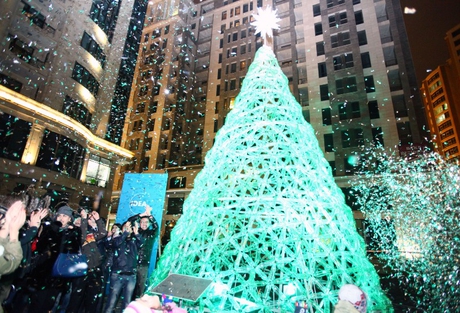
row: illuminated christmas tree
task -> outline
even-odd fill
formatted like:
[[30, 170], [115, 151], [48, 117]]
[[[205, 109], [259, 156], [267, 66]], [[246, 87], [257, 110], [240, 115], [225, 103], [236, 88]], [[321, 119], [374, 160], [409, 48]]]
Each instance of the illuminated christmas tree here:
[[303, 117], [301, 108], [289, 90], [288, 81], [279, 66], [273, 51], [267, 46], [263, 46], [257, 52], [232, 111], [227, 115], [226, 122], [216, 135], [214, 147], [207, 154], [204, 168], [195, 179], [194, 188], [184, 203], [183, 214], [171, 234], [171, 240], [166, 247], [150, 282], [154, 287], [170, 273], [182, 274], [211, 279], [215, 284], [199, 301], [200, 311], [221, 312], [293, 312], [296, 301], [304, 302], [315, 312], [330, 312], [337, 301], [338, 290], [343, 284], [352, 283], [362, 288], [369, 297], [369, 308], [391, 313], [391, 304], [381, 290], [377, 273], [367, 258], [363, 240], [357, 232], [351, 209], [345, 204], [344, 195], [335, 183], [330, 168], [319, 146], [313, 130]]

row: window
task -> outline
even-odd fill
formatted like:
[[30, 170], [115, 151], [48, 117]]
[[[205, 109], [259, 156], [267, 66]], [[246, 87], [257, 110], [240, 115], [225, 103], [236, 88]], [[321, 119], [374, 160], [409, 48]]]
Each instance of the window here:
[[231, 71], [231, 73], [235, 73], [237, 68], [237, 63], [231, 63], [230, 67], [231, 69], [230, 73]]
[[106, 187], [109, 180], [110, 174], [110, 160], [96, 156], [91, 154], [89, 158], [86, 175], [86, 183], [87, 183], [101, 187]]
[[214, 127], [213, 128], [215, 134], [218, 130], [218, 120], [216, 119], [214, 119]]
[[22, 83], [12, 78], [1, 73], [0, 74], [0, 85], [4, 86], [8, 88], [17, 92], [20, 92], [22, 88]]
[[332, 124], [332, 120], [331, 109], [329, 108], [325, 108], [323, 109], [322, 110], [322, 114], [323, 126], [331, 125]]
[[393, 41], [390, 25], [388, 24], [379, 25], [379, 29], [381, 42], [382, 44], [387, 43], [389, 43]]
[[217, 79], [221, 79], [221, 73], [222, 71], [220, 67], [217, 72]]
[[98, 44], [88, 33], [84, 32], [81, 42], [81, 46], [92, 55], [95, 59], [99, 61], [101, 65], [103, 68], [106, 60], [106, 57], [102, 49]]
[[147, 131], [150, 132], [154, 130], [155, 126], [155, 119], [149, 119], [147, 123]]
[[239, 15], [241, 13], [241, 9], [239, 6], [235, 8], [235, 15]]
[[139, 89], [138, 96], [141, 97], [146, 96], [148, 92], [149, 89], [147, 85], [143, 85], [145, 86], [141, 86]]
[[393, 91], [402, 90], [403, 88], [400, 76], [399, 69], [392, 69], [394, 70], [389, 70], [387, 73], [388, 79], [390, 86], [390, 91]]
[[369, 52], [363, 52], [365, 53], [361, 53], [361, 60], [363, 68], [369, 68], [373, 65], [371, 65], [371, 61]]
[[318, 63], [318, 75], [320, 78], [323, 77], [327, 77], [327, 72], [326, 63], [324, 62], [320, 62], [322, 63]]
[[233, 47], [231, 50], [231, 56], [234, 57], [237, 55], [237, 47]]
[[170, 130], [171, 124], [171, 120], [169, 119], [164, 119], [163, 131], [164, 130]]
[[230, 90], [235, 90], [236, 88], [236, 79], [232, 79], [231, 81], [230, 79]]
[[367, 38], [365, 30], [361, 30], [363, 31], [358, 31], [358, 41], [360, 46], [365, 45], [368, 43], [367, 40]]
[[196, 23], [192, 23], [194, 24], [191, 24], [191, 28], [192, 30], [196, 29]]
[[379, 103], [375, 100], [371, 100], [373, 101], [369, 101], [368, 104], [369, 115], [370, 119], [375, 119], [380, 118], [378, 104]]
[[118, 16], [121, 3], [120, 1], [97, 0], [93, 0], [92, 6], [90, 10], [90, 17], [107, 35], [110, 43], [112, 40]]
[[220, 39], [220, 41], [219, 48], [223, 48], [223, 39]]
[[221, 20], [222, 19], [223, 20], [227, 19], [227, 11], [223, 11], [222, 14]]
[[362, 11], [359, 11], [355, 12], [355, 19], [356, 25], [363, 24], [364, 22], [363, 14]]
[[99, 89], [99, 84], [95, 77], [84, 67], [77, 62], [75, 62], [74, 68], [72, 74], [72, 78], [83, 86], [87, 89], [96, 97]]
[[384, 47], [383, 49], [385, 64], [388, 68], [388, 66], [396, 65], [397, 63], [397, 59], [395, 53], [394, 46], [386, 46], [388, 47]]
[[375, 92], [375, 85], [374, 80], [372, 75], [368, 76], [365, 76], [364, 79], [365, 85], [365, 89], [367, 93]]
[[320, 85], [320, 97], [321, 101], [324, 101], [329, 100], [329, 94], [328, 85], [326, 84], [322, 85]]
[[357, 91], [356, 77], [347, 77], [340, 79], [336, 80], [336, 90], [337, 94], [343, 94]]
[[333, 139], [333, 134], [324, 134], [324, 140], [325, 152], [334, 152]]
[[316, 17], [314, 16], [319, 16], [321, 15], [320, 4], [317, 4], [313, 5], [313, 16]]
[[347, 22], [347, 16], [346, 12], [339, 12], [341, 13], [337, 13], [334, 15], [330, 15], [328, 18], [330, 27], [337, 27], [340, 25], [346, 24]]
[[412, 137], [410, 125], [410, 122], [401, 122], [397, 123], [398, 134], [400, 142], [400, 145], [408, 145], [412, 144]]
[[150, 102], [152, 103], [150, 104], [148, 113], [149, 115], [157, 112], [158, 106], [158, 101], [152, 101], [154, 102]]
[[147, 151], [151, 150], [152, 144], [152, 139], [153, 138], [149, 137], [145, 139], [144, 140], [144, 150]]
[[222, 62], [222, 53], [220, 53], [218, 59], [218, 63], [221, 64]]
[[240, 54], [245, 54], [246, 52], [246, 45], [241, 45], [240, 48]]
[[364, 144], [363, 131], [361, 128], [353, 128], [351, 129], [345, 130], [341, 132], [342, 142], [342, 146], [343, 148], [354, 147], [363, 146]]
[[4, 113], [0, 115], [0, 157], [18, 161], [22, 158], [26, 145], [28, 141], [28, 137], [31, 131], [32, 123], [22, 120], [17, 117]]
[[167, 211], [167, 213], [165, 214], [171, 215], [182, 214], [183, 205], [184, 201], [184, 198], [168, 198]]
[[223, 34], [226, 28], [226, 24], [222, 24], [224, 25], [221, 25], [221, 32], [220, 30], [221, 34]]
[[405, 100], [404, 95], [396, 95], [392, 97], [393, 106], [395, 117], [407, 117], [408, 115], [408, 111], [407, 109]]
[[339, 107], [339, 119], [342, 120], [346, 120], [360, 117], [360, 109], [359, 102], [346, 102], [339, 104], [338, 109]]
[[232, 41], [236, 41], [238, 38], [238, 33], [233, 33], [232, 36]]
[[338, 47], [350, 44], [350, 33], [348, 32], [342, 32], [331, 36], [331, 44], [332, 48]]
[[86, 150], [79, 144], [63, 135], [45, 129], [42, 141], [38, 155], [36, 166], [54, 171], [66, 173], [73, 178], [80, 178], [81, 173], [84, 162], [84, 157]]
[[167, 25], [166, 25], [164, 29], [164, 33], [165, 35], [169, 33], [169, 27], [171, 26]]
[[180, 176], [176, 177], [172, 177], [169, 182], [169, 188], [173, 189], [180, 188], [185, 188], [186, 186], [186, 177]]
[[316, 45], [317, 56], [324, 55], [325, 53], [324, 42], [320, 41], [322, 42], [317, 42]]
[[323, 34], [323, 31], [322, 24], [320, 21], [319, 23], [315, 23], [314, 26], [315, 32], [315, 36], [317, 36]]
[[28, 17], [31, 22], [32, 23], [37, 26], [44, 29], [46, 17], [28, 4], [24, 4], [24, 7], [22, 13], [23, 14]]
[[241, 39], [243, 39], [247, 37], [246, 32], [247, 34], [246, 30], [242, 30], [241, 33]]
[[333, 57], [334, 70], [338, 70], [352, 67], [354, 66], [353, 57], [352, 53], [348, 53]]
[[64, 102], [62, 110], [63, 113], [68, 116], [77, 121], [81, 124], [88, 128], [90, 127], [91, 123], [92, 115], [83, 103], [80, 102], [75, 100], [68, 96], [66, 96]]
[[217, 85], [216, 88], [216, 96], [220, 96], [220, 85]]
[[240, 70], [245, 70], [246, 68], [246, 61], [241, 61], [240, 64]]
[[243, 13], [249, 12], [248, 11], [248, 4], [247, 3], [243, 5]]
[[383, 132], [381, 127], [375, 127], [377, 128], [372, 128], [372, 130], [373, 142], [375, 146], [384, 146]]
[[143, 121], [144, 120], [137, 120], [132, 123], [132, 129], [133, 133], [135, 131], [142, 131]]
[[[11, 52], [21, 59], [29, 64], [39, 68], [44, 68], [45, 62], [47, 60], [48, 54], [39, 52], [44, 50], [40, 49], [35, 49], [33, 42], [27, 43], [21, 40], [16, 36], [8, 34], [7, 41], [10, 41], [9, 47], [8, 47]], [[37, 55], [41, 54], [40, 57]]]

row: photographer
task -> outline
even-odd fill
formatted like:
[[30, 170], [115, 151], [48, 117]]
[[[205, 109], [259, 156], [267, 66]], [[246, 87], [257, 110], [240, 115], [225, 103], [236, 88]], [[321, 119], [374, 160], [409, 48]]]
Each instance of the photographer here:
[[98, 242], [106, 237], [107, 233], [102, 220], [97, 211], [89, 212], [83, 208], [80, 212], [81, 218], [81, 223], [80, 227], [81, 231], [82, 253], [86, 255], [88, 264], [88, 270], [87, 275], [80, 277], [74, 279], [72, 283], [72, 292], [66, 312], [79, 312], [82, 307], [85, 313], [97, 312], [98, 301], [102, 301], [102, 295], [101, 291], [104, 283], [103, 278], [102, 265], [103, 257], [98, 246]]
[[111, 313], [115, 307], [120, 294], [123, 302], [122, 306], [123, 310], [130, 302], [135, 287], [136, 281], [137, 266], [139, 250], [143, 242], [143, 238], [139, 235], [139, 226], [138, 222], [131, 223], [129, 220], [122, 225], [122, 235], [115, 237], [107, 243], [109, 247], [113, 252], [113, 259], [112, 270], [110, 280], [110, 290], [107, 302], [107, 305], [104, 312]]
[[150, 264], [151, 256], [153, 247], [158, 236], [159, 227], [155, 219], [151, 214], [152, 207], [146, 206], [146, 211], [129, 219], [130, 220], [135, 219], [139, 221], [140, 227], [139, 232], [144, 240], [144, 242], [139, 252], [136, 286], [134, 294], [134, 298], [140, 298], [144, 293], [148, 276], [148, 271]]

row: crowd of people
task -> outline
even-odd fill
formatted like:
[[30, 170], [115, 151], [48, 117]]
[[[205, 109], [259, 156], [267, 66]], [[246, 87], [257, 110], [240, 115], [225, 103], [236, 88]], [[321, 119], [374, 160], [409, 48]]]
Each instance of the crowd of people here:
[[[120, 313], [161, 312], [187, 313], [173, 302], [167, 303], [156, 296], [144, 294], [153, 244], [158, 236], [158, 226], [148, 207], [145, 212], [131, 217], [121, 225], [116, 223], [107, 232], [105, 222], [96, 211], [80, 209], [78, 213], [66, 204], [61, 206], [54, 212], [49, 211], [47, 201], [32, 201], [26, 197], [14, 196], [0, 196], [0, 304], [0, 312], [27, 313], [31, 312], [74, 313]], [[339, 292], [339, 301], [335, 307], [334, 313], [366, 313], [367, 297], [361, 289], [354, 285], [343, 285]], [[84, 255], [84, 268], [78, 275], [62, 276], [56, 274], [56, 264], [61, 255]], [[309, 313], [308, 306], [298, 309]], [[117, 306], [119, 298], [122, 302]]]
[[[151, 208], [147, 207], [145, 212], [131, 217], [121, 225], [115, 223], [108, 232], [105, 222], [96, 211], [84, 209], [73, 210], [68, 204], [61, 205], [53, 212], [49, 210], [46, 201], [41, 201], [40, 205], [24, 196], [0, 196], [0, 304], [0, 312], [28, 313], [38, 312], [107, 313], [120, 312], [128, 306], [131, 301], [142, 296], [146, 288], [148, 269], [153, 245], [158, 236], [158, 225], [151, 214]], [[74, 275], [62, 275], [56, 272], [56, 264], [62, 256], [75, 255], [84, 256], [84, 268], [76, 269]]]

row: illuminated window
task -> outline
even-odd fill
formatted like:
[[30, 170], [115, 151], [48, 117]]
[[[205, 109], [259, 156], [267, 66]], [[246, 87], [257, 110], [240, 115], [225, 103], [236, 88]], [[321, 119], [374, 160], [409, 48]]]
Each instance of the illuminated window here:
[[231, 99], [230, 97], [229, 108], [230, 110], [234, 108], [234, 105], [235, 99], [233, 96]]
[[110, 170], [110, 160], [102, 158], [94, 155], [90, 155], [90, 158], [88, 162], [86, 177], [86, 182], [90, 184], [99, 186], [100, 187], [106, 187], [108, 180], [109, 182]]

